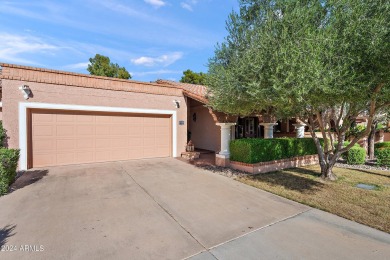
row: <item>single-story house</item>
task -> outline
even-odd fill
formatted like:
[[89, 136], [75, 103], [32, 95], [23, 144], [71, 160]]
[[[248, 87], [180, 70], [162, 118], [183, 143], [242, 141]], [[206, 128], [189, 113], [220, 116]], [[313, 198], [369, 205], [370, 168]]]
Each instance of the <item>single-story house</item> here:
[[197, 148], [219, 152], [223, 160], [229, 157], [228, 144], [231, 137], [231, 130], [236, 120], [221, 113], [217, 113], [204, 106], [206, 91], [204, 86], [176, 83], [171, 81], [143, 82], [96, 76], [46, 69], [0, 63], [0, 72], [1, 118], [8, 137], [6, 147], [20, 149], [19, 170], [38, 167], [158, 157], [179, 157], [185, 149], [189, 132]]
[[46, 69], [0, 63], [0, 117], [7, 132], [7, 147], [20, 149], [19, 169], [24, 170], [38, 167], [160, 157], [178, 157], [185, 151], [187, 142], [191, 139], [196, 148], [216, 152], [216, 164], [226, 166], [229, 162], [229, 140], [237, 138], [295, 136], [303, 137], [306, 126], [293, 120], [286, 120], [273, 123], [261, 116], [245, 117], [232, 116], [212, 110], [207, 104], [207, 90], [205, 86], [181, 83], [165, 80], [158, 80], [154, 82], [143, 82], [96, 76]]

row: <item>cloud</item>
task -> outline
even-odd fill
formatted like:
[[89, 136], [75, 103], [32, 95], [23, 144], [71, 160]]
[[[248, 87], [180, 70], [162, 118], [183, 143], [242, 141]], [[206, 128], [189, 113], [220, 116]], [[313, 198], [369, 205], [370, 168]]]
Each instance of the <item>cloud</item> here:
[[0, 59], [9, 62], [29, 64], [38, 64], [34, 61], [19, 57], [22, 56], [27, 57], [25, 56], [29, 54], [50, 53], [50, 54], [58, 50], [61, 47], [47, 43], [40, 38], [28, 35], [20, 35], [5, 33], [0, 33]]
[[180, 3], [181, 7], [187, 10], [192, 12], [193, 11], [193, 7], [199, 2], [196, 0], [188, 0], [184, 1]]
[[181, 2], [181, 7], [190, 11], [193, 11], [193, 9], [191, 5], [187, 3], [183, 2]]
[[183, 53], [181, 52], [174, 52], [174, 53], [162, 55], [158, 57], [150, 57], [144, 56], [137, 58], [131, 60], [132, 63], [136, 65], [148, 66], [149, 67], [159, 65], [161, 65], [165, 67], [170, 65], [171, 64], [172, 64], [183, 57]]
[[83, 69], [87, 69], [87, 68], [90, 63], [88, 62], [80, 62], [82, 63], [78, 63], [66, 65], [62, 68], [67, 69], [74, 70]]
[[182, 73], [182, 71], [170, 70], [158, 70], [156, 71], [135, 72], [131, 72], [130, 74], [133, 76], [137, 76], [139, 77], [153, 75], [173, 74], [178, 74]]
[[156, 8], [162, 7], [162, 6], [166, 5], [166, 2], [165, 2], [161, 0], [145, 0], [143, 1], [151, 5]]

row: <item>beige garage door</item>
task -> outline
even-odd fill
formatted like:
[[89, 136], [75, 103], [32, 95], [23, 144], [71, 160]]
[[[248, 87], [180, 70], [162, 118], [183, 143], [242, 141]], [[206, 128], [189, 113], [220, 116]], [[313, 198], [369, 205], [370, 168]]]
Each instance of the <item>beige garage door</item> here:
[[29, 117], [31, 128], [29, 138], [29, 168], [37, 167], [85, 163], [111, 161], [145, 158], [164, 157], [171, 157], [171, 119], [169, 116], [130, 114], [116, 114], [92, 112], [39, 110], [32, 110]]

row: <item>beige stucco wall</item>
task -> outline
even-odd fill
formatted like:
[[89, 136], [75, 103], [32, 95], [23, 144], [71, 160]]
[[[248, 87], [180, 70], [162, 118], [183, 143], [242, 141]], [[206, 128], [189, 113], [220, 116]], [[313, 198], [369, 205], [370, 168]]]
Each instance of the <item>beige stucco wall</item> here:
[[[172, 96], [143, 93], [136, 93], [123, 91], [89, 88], [51, 84], [16, 80], [2, 79], [3, 97], [3, 109], [2, 113], [4, 126], [9, 137], [8, 144], [10, 148], [19, 148], [18, 102], [37, 102], [44, 103], [67, 104], [94, 106], [152, 109], [169, 110], [177, 110], [177, 152], [179, 157], [184, 148], [186, 143], [187, 125], [187, 107], [183, 96], [178, 96], [174, 92]], [[18, 87], [25, 84], [29, 86], [33, 92], [33, 97], [26, 101]], [[180, 108], [176, 109], [173, 102], [175, 99], [182, 102]], [[185, 125], [179, 125], [180, 120], [184, 121]]]
[[[221, 143], [221, 132], [220, 127], [216, 125], [208, 109], [203, 105], [198, 102], [190, 102], [191, 106], [190, 105], [189, 128], [192, 134], [191, 138], [196, 148], [204, 149], [219, 152]], [[193, 121], [192, 117], [195, 112], [196, 114], [196, 122]]]

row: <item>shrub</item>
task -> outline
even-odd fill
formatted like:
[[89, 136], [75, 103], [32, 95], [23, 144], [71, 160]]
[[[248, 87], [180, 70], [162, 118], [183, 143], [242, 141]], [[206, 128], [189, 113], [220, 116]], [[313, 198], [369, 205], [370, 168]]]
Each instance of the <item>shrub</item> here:
[[0, 195], [3, 195], [8, 192], [9, 185], [13, 183], [15, 179], [16, 175], [16, 171], [18, 163], [19, 157], [19, 150], [15, 149], [10, 149], [0, 148]]
[[375, 150], [375, 152], [377, 159], [377, 164], [384, 166], [390, 166], [390, 146], [389, 148], [385, 147], [386, 148], [379, 148]]
[[287, 138], [265, 139], [241, 139], [230, 141], [231, 160], [247, 163], [254, 163], [270, 161], [307, 155], [317, 154], [317, 150], [314, 142], [312, 138]]
[[3, 148], [7, 137], [6, 132], [6, 131], [3, 127], [2, 121], [0, 121], [0, 149], [2, 146]]
[[366, 155], [366, 151], [364, 148], [360, 147], [356, 147], [354, 146], [348, 151], [346, 155], [347, 163], [350, 164], [363, 164], [365, 163]]
[[384, 142], [380, 143], [375, 143], [374, 147], [376, 148], [374, 149], [385, 148], [390, 148], [390, 142]]

